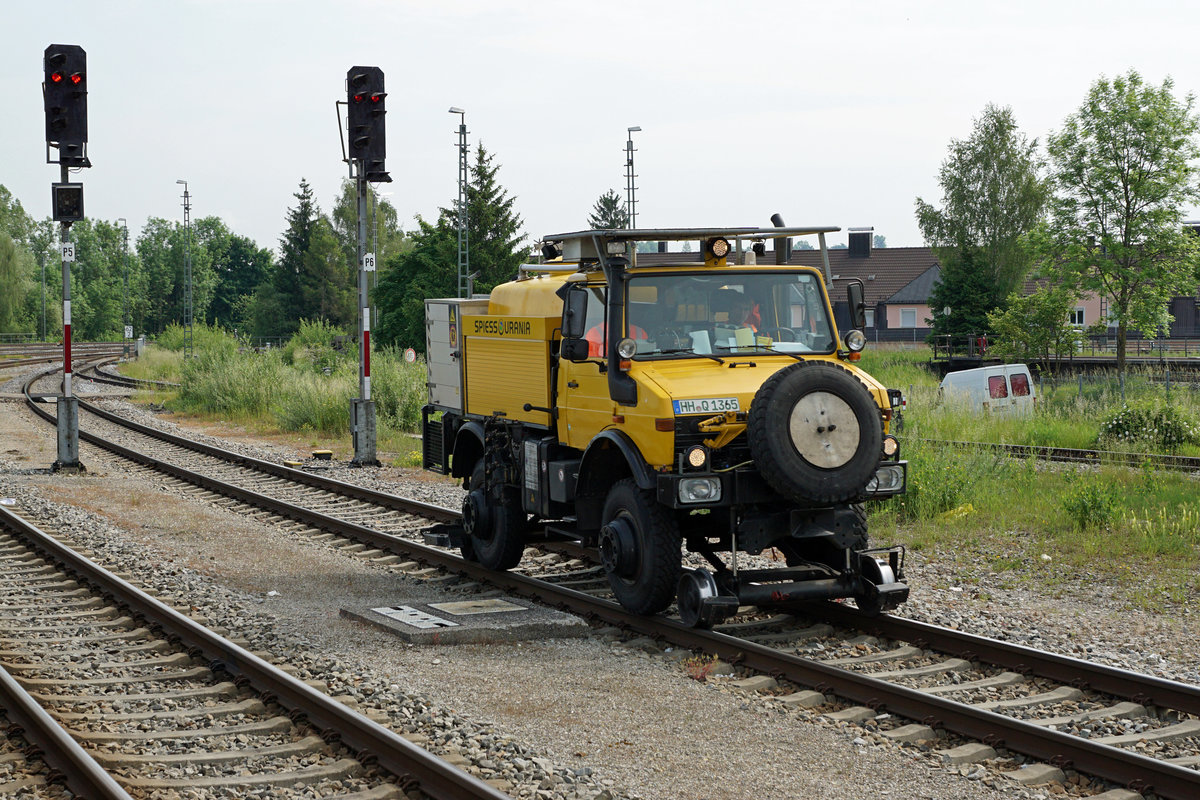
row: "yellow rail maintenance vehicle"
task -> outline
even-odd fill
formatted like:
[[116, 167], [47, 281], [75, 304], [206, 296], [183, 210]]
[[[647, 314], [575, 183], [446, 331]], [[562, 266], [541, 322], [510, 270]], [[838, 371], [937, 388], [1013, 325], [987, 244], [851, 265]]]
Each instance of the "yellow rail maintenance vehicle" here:
[[[534, 536], [570, 537], [596, 546], [615, 597], [629, 612], [662, 613], [678, 598], [679, 617], [690, 626], [712, 626], [744, 604], [766, 605], [853, 597], [860, 608], [875, 614], [907, 600], [902, 547], [870, 548], [864, 501], [886, 499], [905, 491], [907, 465], [888, 429], [898, 397], [855, 365], [865, 343], [863, 285], [852, 281], [846, 290], [852, 329], [840, 338], [826, 286], [830, 283], [825, 237], [836, 227], [586, 230], [545, 237], [546, 263], [528, 266], [485, 298], [426, 300], [430, 403], [423, 408], [424, 468], [464, 479], [463, 524], [449, 539], [468, 558], [498, 571], [513, 568]], [[823, 267], [756, 263], [770, 237], [781, 257], [791, 236], [817, 236]], [[696, 242], [702, 253], [638, 254], [638, 242]], [[774, 548], [787, 567], [765, 559], [750, 567], [738, 553], [761, 554]], [[710, 566], [684, 569], [683, 546]]]

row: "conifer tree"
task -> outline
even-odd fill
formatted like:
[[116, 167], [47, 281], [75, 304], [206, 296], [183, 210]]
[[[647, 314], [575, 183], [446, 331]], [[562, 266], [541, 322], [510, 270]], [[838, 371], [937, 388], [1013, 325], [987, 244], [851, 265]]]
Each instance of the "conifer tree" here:
[[623, 203], [618, 193], [611, 188], [597, 200], [587, 221], [588, 228], [602, 230], [623, 229], [628, 226], [629, 218]]

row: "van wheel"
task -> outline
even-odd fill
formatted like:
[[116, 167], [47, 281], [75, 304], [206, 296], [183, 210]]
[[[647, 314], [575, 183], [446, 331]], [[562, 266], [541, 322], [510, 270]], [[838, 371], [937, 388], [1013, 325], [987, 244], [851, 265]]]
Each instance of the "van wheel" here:
[[527, 520], [515, 493], [500, 486], [487, 486], [485, 461], [482, 457], [476, 463], [470, 479], [470, 490], [463, 504], [463, 526], [468, 539], [462, 548], [463, 557], [476, 562], [489, 569], [501, 571], [510, 569], [519, 563], [524, 549], [524, 533]]
[[772, 375], [757, 391], [748, 413], [748, 438], [752, 454], [768, 484], [786, 498], [801, 504], [829, 504], [858, 499], [874, 474], [880, 460], [882, 441], [882, 414], [864, 385], [847, 369], [825, 362], [796, 363]]
[[639, 489], [633, 479], [624, 479], [613, 486], [605, 501], [599, 538], [600, 555], [610, 584], [619, 603], [631, 613], [649, 615], [664, 611], [673, 602], [681, 571], [682, 555], [680, 534], [674, 516], [657, 503], [653, 492]]

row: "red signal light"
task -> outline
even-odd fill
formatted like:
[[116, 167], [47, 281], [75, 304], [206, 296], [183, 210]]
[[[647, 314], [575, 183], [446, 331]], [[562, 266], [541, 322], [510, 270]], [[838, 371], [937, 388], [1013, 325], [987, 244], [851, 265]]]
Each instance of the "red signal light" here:
[[364, 95], [360, 94], [355, 94], [352, 98], [355, 103], [361, 103], [364, 99]]
[[78, 85], [83, 81], [83, 77], [82, 73], [75, 73], [70, 76], [71, 83]]
[[51, 73], [50, 80], [54, 83], [61, 83], [63, 79], [63, 74], [58, 72]]

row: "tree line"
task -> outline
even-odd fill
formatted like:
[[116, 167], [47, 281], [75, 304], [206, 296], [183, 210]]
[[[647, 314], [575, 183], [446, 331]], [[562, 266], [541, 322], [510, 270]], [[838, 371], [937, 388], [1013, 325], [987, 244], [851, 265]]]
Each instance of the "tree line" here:
[[[151, 216], [135, 239], [126, 242], [126, 232], [119, 222], [85, 219], [70, 226], [77, 257], [71, 269], [73, 334], [81, 340], [120, 340], [126, 322], [140, 335], [155, 336], [185, 319], [185, 250], [191, 253], [193, 320], [235, 331], [242, 337], [291, 337], [305, 320], [324, 323], [350, 334], [357, 330], [358, 235], [356, 186], [345, 180], [328, 213], [321, 210], [307, 181], [302, 179], [287, 211], [277, 253], [232, 230], [216, 215], [193, 220], [190, 233], [179, 222]], [[434, 223], [417, 218], [415, 231], [402, 231], [394, 206], [370, 192], [367, 204], [368, 251], [376, 254], [377, 271], [370, 289], [379, 317], [375, 338], [379, 343], [424, 348], [424, 298], [457, 295], [457, 209], [441, 208]], [[48, 218], [35, 221], [6, 187], [0, 184], [0, 333], [31, 333], [53, 339], [62, 334], [59, 225]], [[473, 285], [481, 293], [512, 277], [529, 255], [514, 199], [498, 182], [495, 157], [480, 143], [469, 169], [466, 214], [472, 271], [480, 271]]]
[[1045, 151], [1020, 131], [1011, 108], [987, 104], [968, 139], [952, 141], [938, 176], [943, 195], [940, 208], [917, 197], [916, 218], [927, 243], [934, 249], [943, 273], [930, 295], [932, 336], [997, 332], [1006, 354], [1018, 357], [1048, 357], [1073, 347], [1078, 334], [1068, 321], [1070, 311], [1088, 294], [1108, 299], [1108, 318], [1098, 325], [1116, 327], [1117, 369], [1124, 371], [1127, 336], [1134, 331], [1150, 336], [1171, 325], [1170, 298], [1195, 294], [1200, 281], [1200, 239], [1184, 225], [1185, 209], [1200, 200], [1200, 183], [1195, 165], [1200, 152], [1194, 95], [1177, 98], [1169, 76], [1158, 87], [1147, 83], [1135, 69], [1121, 75], [1095, 80], [1080, 106], [1047, 139]]

